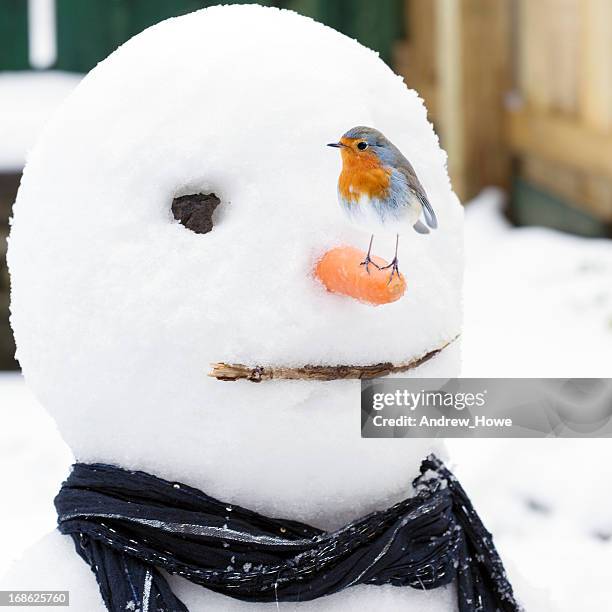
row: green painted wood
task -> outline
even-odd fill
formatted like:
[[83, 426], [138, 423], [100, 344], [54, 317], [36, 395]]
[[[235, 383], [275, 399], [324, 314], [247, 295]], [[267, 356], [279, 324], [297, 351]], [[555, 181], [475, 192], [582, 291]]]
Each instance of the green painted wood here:
[[128, 39], [150, 26], [169, 17], [180, 15], [196, 10], [210, 3], [200, 0], [175, 0], [171, 2], [164, 0], [86, 0], [56, 0], [58, 53], [56, 68], [79, 72], [87, 72]]
[[57, 30], [57, 55], [56, 68], [76, 72], [87, 72], [125, 40], [127, 30], [124, 4], [122, 0], [68, 0], [56, 0]]
[[[169, 17], [184, 14], [219, 2], [202, 0], [90, 0], [57, 0], [58, 55], [56, 68], [72, 71], [86, 72], [128, 39], [151, 25]], [[404, 3], [400, 0], [307, 0], [259, 0], [263, 3], [291, 9], [320, 21], [358, 40], [367, 46], [379, 52], [382, 58], [390, 64], [394, 41], [402, 35]], [[224, 3], [252, 3], [256, 0], [228, 0]]]
[[[371, 2], [367, 0], [361, 0], [357, 2], [346, 2], [347, 6], [342, 20], [336, 28], [355, 38], [368, 47], [379, 52], [382, 59], [389, 64], [393, 62], [393, 47], [396, 40], [401, 37], [403, 25], [403, 12], [404, 3], [393, 0], [380, 0], [376, 2]], [[345, 23], [348, 30], [343, 30]]]
[[[57, 4], [58, 56], [55, 68], [79, 72], [87, 72], [127, 40], [150, 26], [170, 17], [182, 15], [217, 3], [213, 1], [198, 0], [88, 0], [56, 0]], [[226, 0], [225, 4], [237, 3], [230, 0]], [[244, 1], [238, 3], [251, 3], [256, 0]]]
[[23, 0], [0, 0], [0, 70], [23, 70], [29, 68], [27, 19], [27, 2]]
[[511, 215], [515, 224], [527, 226], [543, 226], [574, 234], [590, 237], [612, 237], [612, 225], [607, 224], [583, 211], [521, 179], [514, 179], [511, 197]]
[[[128, 24], [129, 34], [128, 38], [157, 23], [168, 18], [185, 14], [210, 6], [221, 3], [208, 0], [175, 0], [171, 1], [165, 0], [123, 0], [126, 11], [128, 14]], [[226, 0], [221, 4], [248, 4], [255, 3], [259, 0]], [[260, 0], [259, 4], [271, 4], [265, 0]]]
[[349, 36], [358, 40], [367, 47], [379, 52], [382, 59], [390, 64], [392, 60], [394, 42], [403, 36], [404, 18], [404, 2], [400, 0], [379, 0], [375, 3], [371, 0], [285, 0], [278, 3], [285, 8], [291, 9], [320, 21]]

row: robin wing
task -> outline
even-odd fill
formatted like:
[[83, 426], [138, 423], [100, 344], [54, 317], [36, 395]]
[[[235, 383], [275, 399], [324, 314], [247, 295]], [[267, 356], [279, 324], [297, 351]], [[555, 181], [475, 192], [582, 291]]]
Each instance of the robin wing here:
[[427, 197], [427, 195], [418, 178], [411, 164], [403, 157], [398, 169], [406, 178], [408, 187], [421, 203], [424, 217], [427, 224], [430, 228], [435, 229], [438, 227], [437, 217]]

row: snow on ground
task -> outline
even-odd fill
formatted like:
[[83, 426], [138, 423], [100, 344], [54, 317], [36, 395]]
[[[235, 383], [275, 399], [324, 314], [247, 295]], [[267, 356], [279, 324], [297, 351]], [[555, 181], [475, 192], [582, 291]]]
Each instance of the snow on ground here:
[[[468, 248], [465, 301], [464, 376], [520, 376], [608, 375], [612, 359], [611, 297], [612, 241], [585, 240], [542, 229], [510, 229], [499, 214], [501, 195], [489, 190], [468, 207], [466, 237]], [[612, 550], [612, 443], [608, 440], [465, 440], [448, 441], [454, 469], [494, 537], [510, 574], [519, 587], [519, 593], [529, 610], [564, 612], [607, 610], [612, 593], [610, 578]], [[0, 508], [0, 574], [18, 554], [54, 526], [52, 499], [72, 457], [50, 419], [15, 374], [0, 375], [0, 468], [0, 489], [9, 492]]]
[[38, 72], [27, 71], [23, 72], [0, 72], [0, 171], [21, 171], [28, 153], [38, 137], [43, 126], [56, 108], [66, 97], [83, 77], [79, 75], [56, 71]]
[[494, 536], [494, 540], [511, 579], [528, 612], [602, 612], [609, 609], [612, 596], [611, 576], [612, 556], [612, 441], [608, 439], [545, 439], [513, 440], [455, 439], [447, 441], [455, 473], [471, 497], [484, 523]]
[[4, 573], [12, 560], [55, 526], [53, 500], [72, 460], [72, 453], [60, 436], [54, 422], [25, 386], [20, 374], [0, 373], [0, 488], [3, 492], [0, 507], [0, 575]]
[[467, 264], [464, 287], [465, 299], [462, 376], [470, 377], [612, 377], [612, 241], [604, 239], [586, 239], [536, 227], [512, 229], [500, 213], [503, 202], [502, 193], [492, 189], [485, 191], [468, 206], [465, 241]]
[[[612, 377], [612, 241], [580, 238], [541, 228], [512, 229], [501, 214], [503, 195], [488, 189], [468, 206], [466, 217], [466, 244], [465, 309], [462, 376], [471, 377]], [[456, 473], [493, 535], [511, 577], [518, 576], [517, 583], [530, 582], [534, 590], [520, 591], [528, 610], [546, 610], [538, 598], [550, 598], [554, 612], [598, 612], [609, 609], [612, 596], [612, 441], [608, 439], [562, 440], [481, 440], [455, 439], [447, 442]]]

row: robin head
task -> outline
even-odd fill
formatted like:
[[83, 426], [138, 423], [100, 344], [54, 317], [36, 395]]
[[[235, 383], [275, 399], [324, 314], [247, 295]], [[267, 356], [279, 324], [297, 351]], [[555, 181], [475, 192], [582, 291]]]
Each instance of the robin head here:
[[373, 128], [362, 126], [358, 126], [349, 130], [335, 143], [329, 143], [328, 146], [341, 149], [342, 160], [345, 167], [353, 167], [357, 166], [366, 167], [394, 166], [399, 152], [393, 144], [379, 131]]

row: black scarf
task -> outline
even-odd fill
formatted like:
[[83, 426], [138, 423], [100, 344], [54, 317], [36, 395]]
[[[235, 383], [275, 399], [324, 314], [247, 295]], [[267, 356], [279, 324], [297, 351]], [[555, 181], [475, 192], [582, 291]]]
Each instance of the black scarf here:
[[421, 462], [420, 474], [413, 483], [418, 493], [386, 510], [372, 513], [331, 533], [294, 521], [270, 518], [241, 507], [224, 503], [186, 485], [169, 482], [143, 472], [129, 471], [103, 464], [76, 464], [55, 500], [60, 532], [72, 536], [78, 553], [95, 573], [106, 608], [111, 612], [135, 608], [145, 612], [188, 612], [186, 606], [174, 595], [160, 569], [231, 597], [252, 602], [308, 601], [357, 584], [407, 586], [418, 589], [433, 589], [456, 580], [459, 612], [514, 612], [520, 610], [493, 542], [459, 483], [434, 455]]

